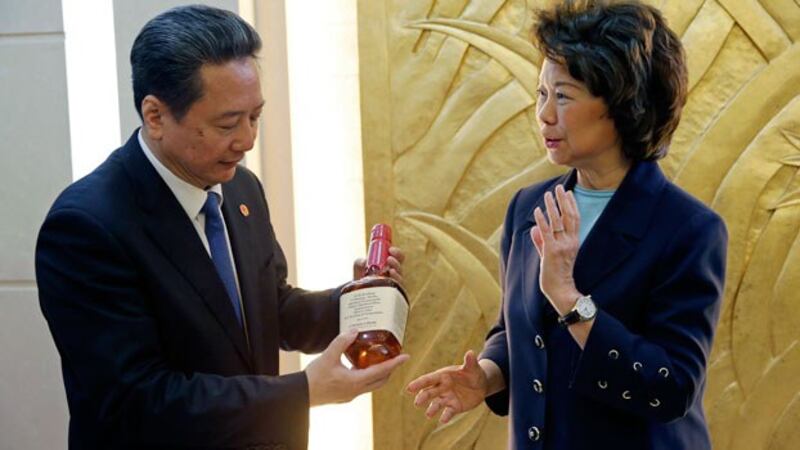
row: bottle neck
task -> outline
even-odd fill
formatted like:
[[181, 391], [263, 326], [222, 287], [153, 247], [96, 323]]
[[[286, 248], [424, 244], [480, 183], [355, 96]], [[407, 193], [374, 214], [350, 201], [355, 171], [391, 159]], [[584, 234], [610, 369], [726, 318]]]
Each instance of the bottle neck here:
[[391, 241], [384, 239], [373, 239], [369, 245], [365, 276], [383, 275], [386, 269], [389, 252], [389, 248], [391, 245]]

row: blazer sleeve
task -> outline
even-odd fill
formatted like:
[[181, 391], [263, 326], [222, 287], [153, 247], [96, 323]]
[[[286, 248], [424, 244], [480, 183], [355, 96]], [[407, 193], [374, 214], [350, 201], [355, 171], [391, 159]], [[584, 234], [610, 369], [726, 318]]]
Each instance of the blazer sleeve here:
[[323, 291], [309, 291], [289, 285], [286, 280], [286, 262], [283, 254], [278, 246], [279, 253], [276, 257], [276, 271], [278, 278], [280, 324], [281, 328], [281, 349], [288, 351], [300, 351], [304, 353], [321, 353], [339, 332], [339, 301], [341, 286], [336, 288]]
[[509, 351], [504, 317], [505, 301], [505, 274], [514, 228], [513, 218], [515, 214], [515, 207], [521, 191], [518, 191], [512, 199], [507, 210], [500, 246], [500, 279], [504, 286], [498, 321], [488, 332], [483, 350], [478, 359], [488, 359], [494, 362], [500, 369], [503, 375], [505, 383], [505, 389], [486, 398], [485, 402], [492, 412], [501, 416], [506, 416], [509, 412], [509, 382], [510, 376]]
[[[222, 376], [204, 373], [184, 373], [172, 369], [163, 356], [159, 342], [160, 326], [153, 314], [153, 303], [159, 301], [143, 294], [140, 288], [144, 283], [129, 256], [113, 235], [91, 215], [79, 209], [57, 209], [49, 214], [40, 232], [36, 252], [36, 271], [41, 306], [62, 359], [68, 393], [78, 397], [72, 408], [86, 406], [92, 415], [97, 410], [97, 420], [109, 424], [105, 428], [120, 442], [140, 442], [166, 448], [181, 446], [223, 448], [265, 444], [266, 435], [269, 441], [297, 449], [305, 445], [309, 403], [307, 381], [303, 372], [282, 376]], [[73, 412], [73, 418], [87, 414]]]
[[278, 300], [280, 332], [280, 345], [283, 350], [290, 351], [300, 351], [306, 353], [317, 353], [322, 352], [339, 332], [339, 298], [342, 285], [336, 288], [320, 291], [309, 291], [291, 285], [287, 283], [288, 270], [285, 255], [275, 235], [274, 230], [269, 219], [270, 215], [263, 186], [254, 175], [250, 175], [261, 191], [261, 200], [267, 212], [267, 218], [269, 229], [269, 237], [274, 244], [275, 255], [276, 281], [278, 292]]
[[727, 232], [721, 219], [714, 212], [705, 211], [696, 214], [675, 233], [664, 254], [660, 256], [655, 285], [648, 298], [642, 335], [633, 333], [620, 321], [602, 310], [598, 313], [573, 375], [571, 388], [598, 401], [652, 420], [668, 422], [685, 416], [702, 387], [714, 332], [719, 315], [725, 274]]

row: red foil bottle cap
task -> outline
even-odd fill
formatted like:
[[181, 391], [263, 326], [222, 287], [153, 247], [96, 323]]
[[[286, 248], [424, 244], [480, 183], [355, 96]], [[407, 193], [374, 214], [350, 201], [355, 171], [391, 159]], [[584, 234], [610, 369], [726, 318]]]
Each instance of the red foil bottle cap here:
[[389, 253], [389, 249], [391, 245], [391, 226], [384, 224], [377, 224], [371, 229], [371, 234], [367, 260], [366, 273], [369, 275], [377, 275], [383, 273], [385, 268]]
[[372, 227], [370, 241], [377, 239], [383, 239], [389, 241], [390, 244], [392, 240], [392, 230], [390, 226], [386, 224], [377, 224]]

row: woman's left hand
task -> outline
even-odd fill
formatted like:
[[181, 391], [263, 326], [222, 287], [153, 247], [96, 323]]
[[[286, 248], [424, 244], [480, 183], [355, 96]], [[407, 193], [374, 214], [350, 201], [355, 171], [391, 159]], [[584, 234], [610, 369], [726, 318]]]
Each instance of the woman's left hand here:
[[580, 219], [576, 201], [572, 192], [566, 192], [561, 184], [555, 188], [555, 198], [550, 191], [545, 193], [545, 202], [547, 219], [539, 206], [534, 210], [534, 217], [536, 224], [531, 230], [530, 235], [540, 257], [540, 287], [542, 291], [559, 314], [563, 315], [570, 311], [580, 294], [575, 285], [573, 274], [575, 262], [580, 244], [579, 239], [579, 231]]

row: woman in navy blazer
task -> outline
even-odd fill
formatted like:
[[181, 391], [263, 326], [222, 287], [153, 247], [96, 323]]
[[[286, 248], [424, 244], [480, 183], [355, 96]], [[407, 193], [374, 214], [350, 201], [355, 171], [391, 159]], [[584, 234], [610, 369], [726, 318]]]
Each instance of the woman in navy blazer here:
[[430, 418], [439, 415], [442, 422], [485, 401], [494, 413], [510, 416], [510, 449], [711, 449], [702, 406], [706, 367], [720, 307], [725, 269], [727, 233], [720, 216], [667, 180], [655, 161], [665, 156], [687, 95], [687, 76], [683, 50], [677, 36], [668, 29], [658, 9], [635, 2], [581, 2], [568, 2], [539, 14], [535, 32], [540, 49], [546, 57], [541, 68], [537, 117], [550, 161], [573, 168], [566, 175], [520, 190], [511, 202], [505, 219], [501, 250], [502, 310], [497, 324], [490, 330], [481, 356], [466, 352], [463, 365], [446, 367], [416, 379], [408, 387]]

